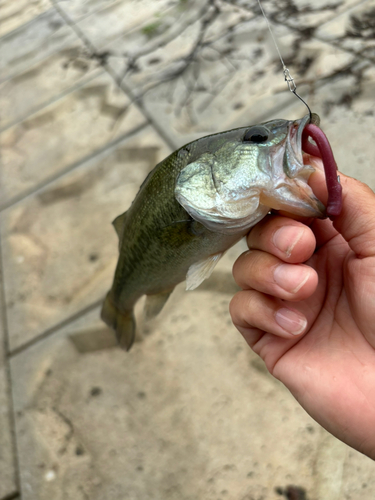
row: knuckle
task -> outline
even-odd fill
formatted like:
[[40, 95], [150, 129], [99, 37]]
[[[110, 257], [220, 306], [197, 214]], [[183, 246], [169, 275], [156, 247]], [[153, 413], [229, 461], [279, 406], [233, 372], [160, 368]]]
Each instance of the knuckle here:
[[257, 301], [258, 292], [254, 290], [248, 290], [246, 293], [245, 299], [244, 308], [246, 312], [249, 312], [254, 310], [254, 307]]
[[233, 318], [237, 317], [239, 309], [240, 311], [241, 309], [242, 295], [242, 291], [235, 293], [229, 304], [229, 312], [232, 318]]
[[249, 250], [241, 255], [236, 261], [233, 266], [232, 271], [235, 280], [238, 285], [243, 288], [247, 287], [249, 279], [252, 273], [253, 263], [253, 257], [254, 259], [253, 251]]
[[255, 296], [257, 292], [249, 290], [245, 290], [236, 293], [232, 299], [229, 304], [229, 311], [232, 318], [233, 322], [239, 324], [248, 323], [247, 318], [248, 320], [249, 314], [254, 308]]

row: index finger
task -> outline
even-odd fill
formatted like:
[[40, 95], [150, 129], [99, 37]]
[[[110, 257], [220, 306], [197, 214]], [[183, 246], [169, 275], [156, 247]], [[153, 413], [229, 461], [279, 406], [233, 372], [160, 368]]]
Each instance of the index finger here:
[[[300, 263], [305, 261], [310, 258], [316, 248], [316, 235], [306, 224], [311, 224], [315, 227], [314, 220], [301, 217], [290, 216], [286, 213], [282, 212], [277, 216], [268, 216], [255, 226], [249, 234], [247, 240], [249, 248], [261, 250], [268, 252], [289, 263]], [[304, 154], [304, 163], [310, 164], [315, 168], [315, 172], [309, 177], [309, 184], [312, 188], [316, 196], [325, 204], [327, 201], [327, 192], [323, 165], [321, 159]], [[317, 221], [320, 222], [329, 222], [329, 236], [333, 233], [337, 234], [330, 221]]]
[[310, 258], [314, 252], [316, 245], [315, 237], [311, 229], [301, 222], [286, 217], [269, 215], [255, 226], [251, 230], [247, 237], [247, 243], [250, 249], [257, 249], [271, 254], [288, 263], [299, 263], [304, 262]]

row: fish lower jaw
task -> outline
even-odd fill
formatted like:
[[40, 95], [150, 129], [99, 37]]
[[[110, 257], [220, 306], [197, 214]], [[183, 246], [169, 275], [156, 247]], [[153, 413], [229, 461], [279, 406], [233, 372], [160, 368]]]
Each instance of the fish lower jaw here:
[[325, 218], [325, 207], [313, 194], [303, 193], [299, 196], [293, 195], [291, 191], [290, 196], [282, 196], [278, 197], [262, 192], [260, 196], [260, 204], [270, 208], [269, 210], [283, 211], [291, 214], [304, 217]]
[[202, 214], [191, 209], [191, 206], [188, 212], [191, 216], [191, 217], [199, 222], [209, 230], [216, 233], [220, 233], [228, 235], [244, 235], [247, 231], [264, 217], [268, 213], [269, 208], [263, 205], [257, 205], [254, 210], [241, 217], [241, 216], [234, 217], [233, 214], [228, 214], [224, 215], [219, 213]]

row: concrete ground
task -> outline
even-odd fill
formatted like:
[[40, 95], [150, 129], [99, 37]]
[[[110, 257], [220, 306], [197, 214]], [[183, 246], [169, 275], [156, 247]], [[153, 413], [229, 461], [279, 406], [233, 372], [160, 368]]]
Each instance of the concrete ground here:
[[[172, 150], [199, 136], [273, 118], [298, 118], [306, 112], [302, 104], [286, 90], [279, 61], [255, 0], [1, 0], [0, 9], [1, 280], [0, 365], [0, 500], [166, 500], [274, 500], [283, 498], [313, 500], [372, 500], [375, 496], [375, 463], [330, 436], [301, 409], [286, 389], [268, 374], [262, 362], [253, 354], [231, 324], [227, 306], [236, 289], [230, 267], [245, 245], [241, 243], [227, 254], [211, 278], [195, 291], [186, 293], [180, 284], [153, 326], [141, 324], [137, 342], [129, 353], [121, 351], [99, 319], [99, 304], [110, 285], [117, 257], [117, 238], [110, 222], [128, 207], [147, 173]], [[375, 0], [263, 0], [286, 63], [312, 109], [319, 113], [341, 170], [374, 186]]]

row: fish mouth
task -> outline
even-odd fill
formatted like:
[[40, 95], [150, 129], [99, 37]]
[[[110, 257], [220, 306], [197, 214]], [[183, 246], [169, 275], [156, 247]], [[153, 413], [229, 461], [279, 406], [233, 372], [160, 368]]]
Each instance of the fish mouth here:
[[288, 163], [287, 171], [289, 171], [291, 177], [297, 176], [299, 177], [304, 176], [308, 178], [312, 171], [312, 167], [303, 164], [302, 137], [304, 128], [310, 121], [310, 115], [306, 115], [301, 119], [290, 122], [286, 143], [286, 147], [284, 159], [284, 165], [286, 160]]
[[282, 161], [282, 172], [273, 192], [263, 192], [260, 197], [261, 204], [268, 204], [272, 209], [284, 211], [294, 215], [298, 215], [303, 217], [326, 218], [325, 206], [316, 197], [308, 184], [308, 180], [310, 176], [315, 170], [312, 166], [304, 164], [303, 160], [302, 141], [302, 137], [305, 126], [310, 122], [310, 115], [306, 115], [301, 119], [289, 122], [288, 129]]

